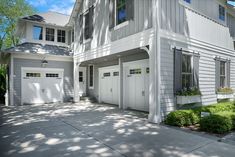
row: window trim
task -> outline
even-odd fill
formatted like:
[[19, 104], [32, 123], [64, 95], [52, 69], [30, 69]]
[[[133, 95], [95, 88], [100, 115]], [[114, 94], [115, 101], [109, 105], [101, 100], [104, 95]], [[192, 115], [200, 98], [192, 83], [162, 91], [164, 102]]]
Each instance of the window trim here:
[[[88, 65], [88, 88], [90, 89], [94, 89], [94, 67], [96, 67], [92, 64]], [[91, 65], [93, 68], [93, 72], [92, 77], [93, 75], [92, 82], [92, 86], [90, 86], [90, 76], [91, 78], [90, 73], [90, 69]]]

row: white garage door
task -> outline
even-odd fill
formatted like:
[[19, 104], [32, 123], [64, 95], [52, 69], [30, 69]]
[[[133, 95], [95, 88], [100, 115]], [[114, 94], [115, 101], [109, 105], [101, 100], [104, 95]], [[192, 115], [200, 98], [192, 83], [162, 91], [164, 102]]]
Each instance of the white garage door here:
[[114, 104], [118, 105], [119, 103], [119, 71], [117, 66], [113, 66], [111, 67], [100, 68], [99, 70], [100, 88], [100, 101], [105, 103]]
[[54, 69], [34, 68], [22, 68], [22, 83], [21, 87], [22, 91], [22, 104], [39, 104], [43, 103], [62, 102], [63, 100], [63, 69]]
[[149, 111], [149, 60], [142, 60], [140, 61], [136, 61], [132, 62], [124, 63], [124, 76], [123, 74], [124, 79], [123, 84], [124, 82], [124, 88], [123, 86], [124, 94], [124, 105], [125, 107], [142, 111]]

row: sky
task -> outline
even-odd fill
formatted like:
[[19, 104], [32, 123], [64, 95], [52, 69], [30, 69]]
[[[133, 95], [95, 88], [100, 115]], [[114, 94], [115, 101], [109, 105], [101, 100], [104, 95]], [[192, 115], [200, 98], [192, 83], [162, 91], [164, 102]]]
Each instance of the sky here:
[[75, 3], [75, 0], [26, 0], [27, 2], [35, 8], [37, 12], [42, 12], [53, 11], [68, 15], [70, 15], [72, 11], [74, 3]]

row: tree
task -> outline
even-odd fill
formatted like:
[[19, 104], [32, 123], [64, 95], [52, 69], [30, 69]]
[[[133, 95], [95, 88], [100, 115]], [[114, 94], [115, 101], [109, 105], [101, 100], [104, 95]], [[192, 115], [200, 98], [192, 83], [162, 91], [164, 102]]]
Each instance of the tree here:
[[26, 2], [26, 0], [0, 0], [0, 50], [2, 50], [4, 48], [9, 48], [9, 47], [17, 45], [19, 42], [18, 36], [17, 38], [15, 34], [16, 32], [16, 28], [17, 20], [21, 17], [31, 15], [35, 12], [34, 11], [33, 7]]

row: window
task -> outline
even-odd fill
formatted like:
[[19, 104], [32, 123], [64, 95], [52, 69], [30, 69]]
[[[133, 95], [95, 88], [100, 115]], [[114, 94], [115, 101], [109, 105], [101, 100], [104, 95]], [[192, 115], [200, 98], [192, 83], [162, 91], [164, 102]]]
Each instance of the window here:
[[74, 42], [74, 30], [72, 30], [72, 42]]
[[226, 62], [224, 61], [220, 61], [220, 87], [223, 88], [226, 86]]
[[95, 66], [91, 65], [89, 67], [89, 87], [92, 88], [94, 87], [94, 81], [93, 83], [94, 79], [93, 76], [94, 78], [94, 67]]
[[130, 69], [130, 74], [141, 74], [141, 69]]
[[46, 73], [46, 77], [56, 78], [60, 76], [59, 75], [58, 73]]
[[119, 76], [119, 72], [113, 72], [113, 76]]
[[223, 6], [219, 5], [219, 19], [223, 21], [225, 21], [225, 8]]
[[41, 77], [41, 74], [39, 73], [26, 73], [26, 77]]
[[116, 14], [117, 24], [119, 24], [125, 22], [127, 20], [126, 7], [126, 0], [116, 0]]
[[191, 62], [192, 60], [190, 55], [182, 55], [182, 86], [183, 90], [184, 88], [188, 88], [187, 89], [193, 86], [192, 83], [193, 74], [192, 71], [192, 66]]
[[39, 26], [34, 26], [33, 29], [33, 39], [36, 40], [43, 40], [43, 28]]
[[65, 43], [65, 39], [66, 33], [64, 30], [57, 30], [57, 42], [60, 42]]
[[191, 0], [184, 0], [185, 2], [190, 3], [191, 3]]
[[146, 69], [146, 73], [149, 74], [150, 70], [148, 66]]
[[90, 38], [89, 35], [89, 11], [86, 15], [85, 13], [85, 20], [84, 33], [85, 40]]
[[46, 28], [46, 40], [49, 41], [54, 41], [54, 38], [55, 30], [51, 28]]
[[83, 72], [80, 71], [79, 74], [79, 82], [83, 82]]
[[103, 76], [104, 77], [110, 77], [110, 72], [106, 72], [108, 73], [104, 73]]

